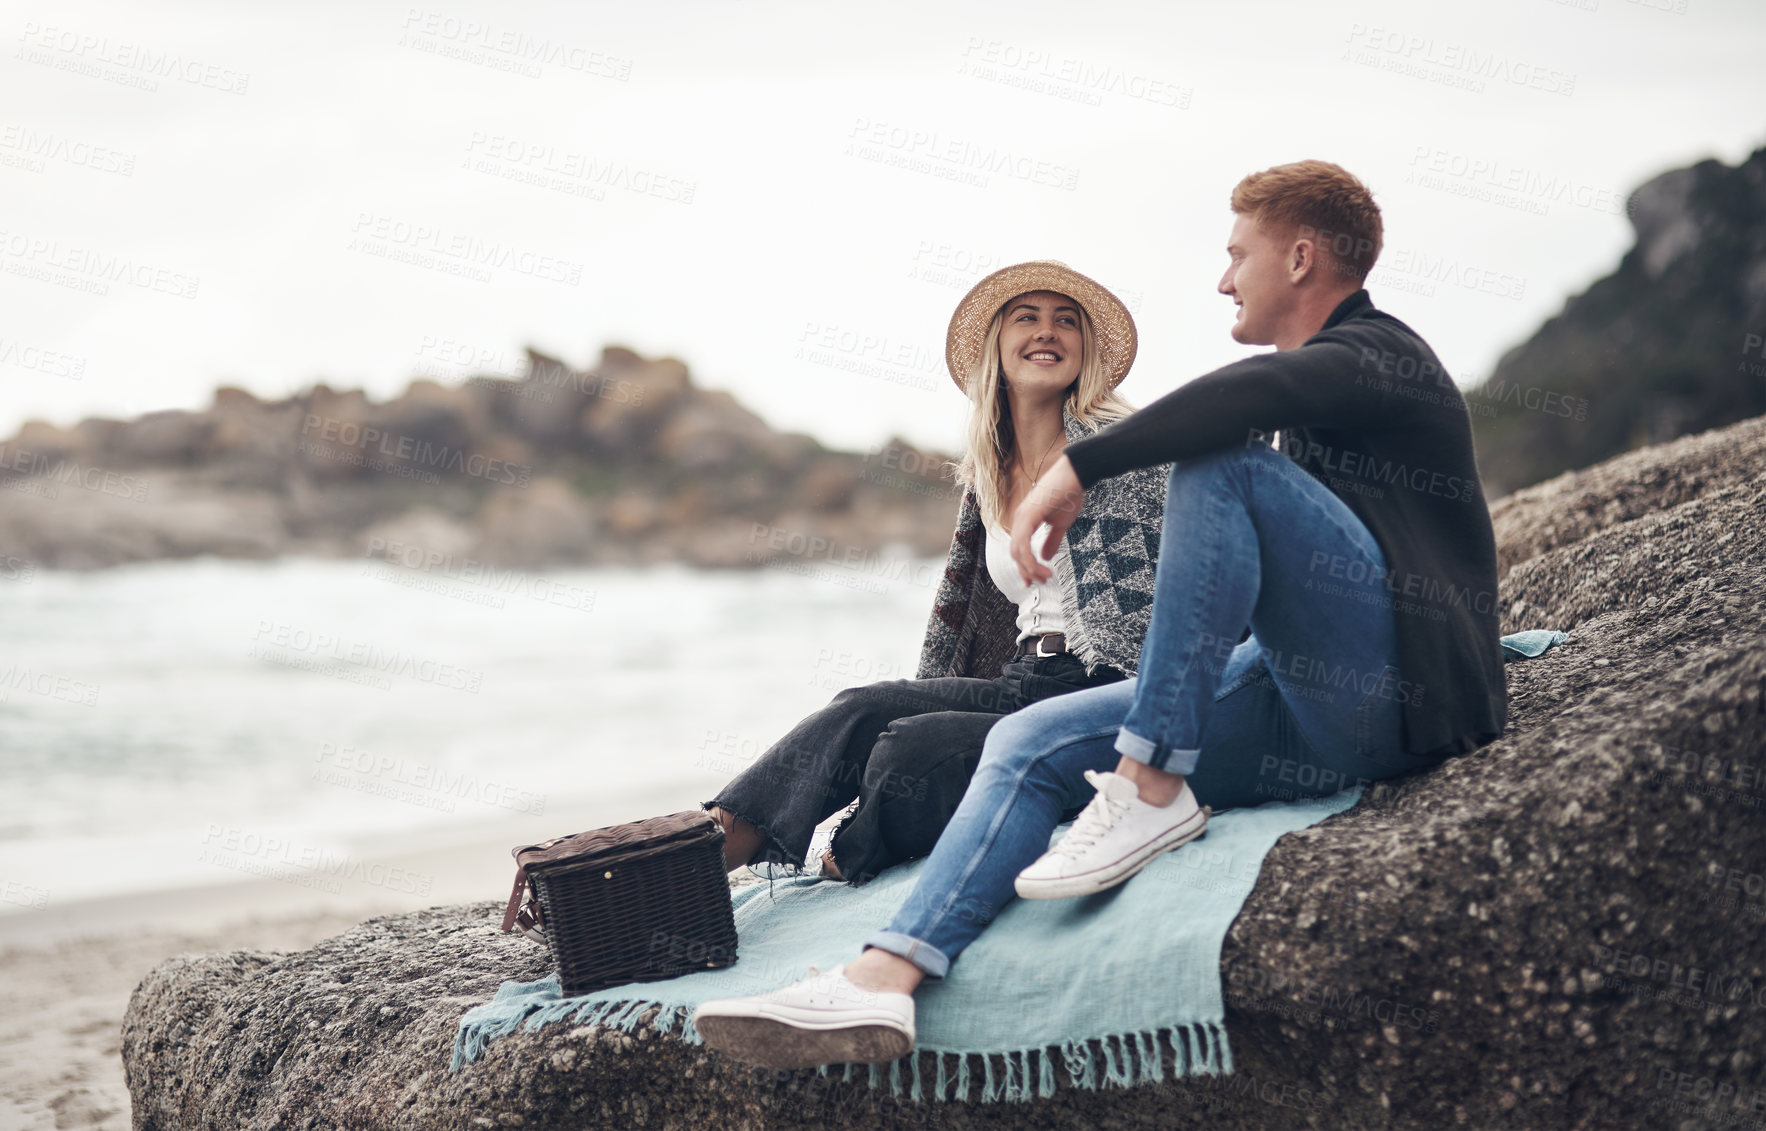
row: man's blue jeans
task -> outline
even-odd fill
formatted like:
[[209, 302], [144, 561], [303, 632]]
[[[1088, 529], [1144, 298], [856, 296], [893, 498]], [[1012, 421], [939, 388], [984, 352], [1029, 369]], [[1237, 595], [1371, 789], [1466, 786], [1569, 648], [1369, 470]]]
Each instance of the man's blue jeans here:
[[1061, 813], [1091, 799], [1083, 771], [1114, 769], [1120, 755], [1185, 776], [1200, 803], [1219, 809], [1328, 793], [1422, 768], [1401, 749], [1401, 706], [1427, 691], [1403, 680], [1397, 668], [1395, 616], [1384, 557], [1372, 534], [1340, 499], [1285, 455], [1258, 444], [1176, 464], [1170, 477], [1150, 630], [1144, 641], [1138, 678], [1039, 702], [1000, 720], [990, 732], [975, 776], [906, 902], [886, 929], [866, 940], [938, 977], [1014, 895], [1015, 876], [1046, 850]]

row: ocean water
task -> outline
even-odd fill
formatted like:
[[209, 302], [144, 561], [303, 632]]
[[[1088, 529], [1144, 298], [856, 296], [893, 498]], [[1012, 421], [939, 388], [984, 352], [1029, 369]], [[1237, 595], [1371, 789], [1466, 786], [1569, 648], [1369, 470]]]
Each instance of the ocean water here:
[[0, 622], [7, 653], [0, 665], [0, 915], [105, 894], [238, 881], [244, 875], [305, 875], [344, 855], [464, 842], [518, 829], [514, 843], [694, 806], [840, 687], [912, 675], [938, 572], [935, 561], [872, 573], [806, 563], [802, 570], [696, 571], [675, 567], [477, 575], [414, 570], [379, 562], [298, 560], [246, 563], [206, 559], [83, 573], [40, 571], [0, 583]]

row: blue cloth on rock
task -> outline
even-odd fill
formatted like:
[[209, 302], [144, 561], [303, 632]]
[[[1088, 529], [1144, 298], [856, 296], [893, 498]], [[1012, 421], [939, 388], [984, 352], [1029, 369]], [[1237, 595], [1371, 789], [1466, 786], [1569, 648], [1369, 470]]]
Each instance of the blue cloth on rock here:
[[[1179, 1052], [1177, 1074], [1231, 1072], [1220, 971], [1221, 944], [1277, 838], [1349, 808], [1360, 797], [1360, 787], [1330, 796], [1238, 809], [1213, 817], [1203, 838], [1156, 860], [1132, 880], [1110, 891], [1079, 899], [1011, 902], [942, 980], [927, 980], [916, 994], [917, 1053], [890, 1065], [869, 1067], [870, 1084], [879, 1087], [886, 1073], [893, 1093], [965, 1100], [979, 1083], [982, 1101], [1053, 1095], [1057, 1059], [1082, 1087], [1158, 1081], [1164, 1071], [1158, 1051], [1161, 1035]], [[805, 877], [742, 889], [733, 896], [740, 955], [733, 966], [562, 998], [556, 976], [530, 983], [504, 982], [491, 1002], [468, 1009], [459, 1024], [453, 1068], [474, 1062], [494, 1037], [561, 1021], [633, 1029], [653, 1006], [649, 1024], [698, 1044], [690, 1013], [705, 1000], [763, 993], [853, 959], [867, 936], [900, 907], [925, 864], [923, 859], [889, 869], [860, 887]]]
[[1504, 662], [1538, 657], [1550, 648], [1569, 640], [1569, 634], [1560, 631], [1540, 629], [1535, 629], [1504, 635], [1500, 640]]

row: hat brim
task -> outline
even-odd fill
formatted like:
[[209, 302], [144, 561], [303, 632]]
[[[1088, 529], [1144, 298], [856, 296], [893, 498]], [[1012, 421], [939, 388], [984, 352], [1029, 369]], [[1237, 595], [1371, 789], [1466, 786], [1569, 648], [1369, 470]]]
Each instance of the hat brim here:
[[1021, 294], [1042, 290], [1065, 294], [1080, 303], [1091, 320], [1101, 362], [1112, 389], [1126, 377], [1139, 347], [1134, 319], [1120, 299], [1102, 285], [1056, 260], [1028, 261], [1000, 269], [980, 280], [959, 302], [947, 331], [946, 364], [957, 386], [966, 391], [969, 379], [981, 360], [993, 318], [1005, 303]]

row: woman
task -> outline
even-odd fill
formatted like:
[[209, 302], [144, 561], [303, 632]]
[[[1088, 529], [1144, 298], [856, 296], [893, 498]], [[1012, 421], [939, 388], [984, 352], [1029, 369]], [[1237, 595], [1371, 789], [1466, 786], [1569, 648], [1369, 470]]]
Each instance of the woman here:
[[1027, 588], [1009, 559], [1006, 521], [1065, 445], [1132, 411], [1112, 390], [1126, 375], [1138, 348], [1132, 315], [1103, 286], [1055, 261], [1033, 261], [1005, 268], [980, 281], [958, 305], [947, 334], [946, 365], [971, 402], [967, 452], [957, 470], [964, 491], [952, 546], [924, 640], [917, 678], [849, 688], [790, 732], [704, 806], [724, 828], [726, 867], [762, 862], [796, 865], [806, 857], [815, 827], [858, 797], [857, 809], [842, 822], [820, 864], [824, 876], [861, 883], [892, 864], [929, 853], [963, 796], [990, 728], [1002, 716], [1044, 698], [1123, 679], [1135, 669], [1149, 622], [1167, 468], [1154, 468], [1108, 481], [1092, 492], [1052, 562], [1054, 579]]

